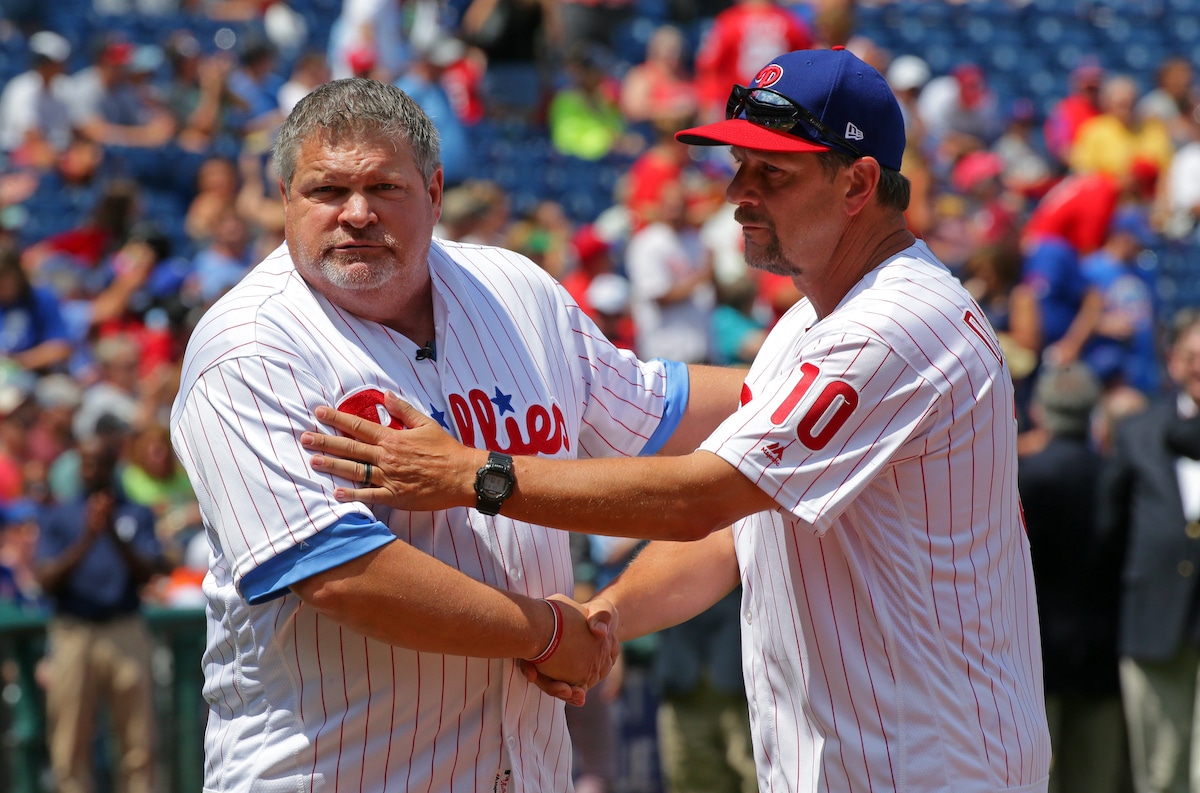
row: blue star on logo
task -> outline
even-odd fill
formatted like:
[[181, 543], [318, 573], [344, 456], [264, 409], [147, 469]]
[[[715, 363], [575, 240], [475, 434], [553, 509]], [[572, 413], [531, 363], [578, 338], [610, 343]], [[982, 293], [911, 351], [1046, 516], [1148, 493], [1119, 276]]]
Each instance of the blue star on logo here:
[[445, 418], [446, 414], [444, 412], [437, 410], [436, 406], [430, 404], [430, 416], [441, 425], [444, 429], [449, 430], [450, 428]]
[[511, 406], [512, 395], [505, 395], [497, 386], [495, 389], [495, 397], [490, 400], [497, 406], [500, 415], [502, 416], [507, 412], [515, 412], [515, 409]]

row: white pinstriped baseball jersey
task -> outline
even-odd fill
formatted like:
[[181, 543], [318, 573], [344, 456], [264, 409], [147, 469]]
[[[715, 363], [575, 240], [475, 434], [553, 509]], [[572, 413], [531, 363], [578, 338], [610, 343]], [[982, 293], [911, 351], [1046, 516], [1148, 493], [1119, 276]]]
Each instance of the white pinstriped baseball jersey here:
[[172, 439], [199, 497], [213, 557], [203, 587], [208, 600], [209, 636], [203, 663], [210, 714], [206, 735], [206, 791], [222, 791], [510, 791], [555, 793], [570, 789], [570, 747], [561, 704], [528, 685], [511, 660], [487, 660], [409, 651], [365, 638], [306, 607], [286, 586], [399, 538], [479, 580], [533, 597], [572, 592], [573, 575], [566, 533], [460, 508], [438, 513], [413, 513], [335, 502], [333, 478], [313, 471], [298, 436], [317, 426], [312, 412], [323, 404], [362, 408], [363, 394], [391, 389], [427, 412], [467, 445], [559, 457], [631, 455], [656, 449], [686, 403], [686, 370], [678, 364], [643, 363], [605, 341], [560, 287], [532, 263], [506, 250], [434, 241], [430, 256], [437, 330], [436, 359], [416, 360], [418, 346], [398, 333], [340, 310], [310, 289], [297, 273], [285, 248], [275, 251], [206, 314], [190, 340], [172, 420]]
[[741, 407], [704, 444], [777, 499], [781, 509], [745, 518], [734, 529], [743, 586], [743, 655], [761, 789], [766, 793], [900, 791], [957, 793], [1044, 790], [1050, 759], [1041, 677], [1040, 643], [1029, 552], [1016, 489], [1015, 413], [1012, 384], [994, 334], [969, 296], [921, 242], [865, 276], [830, 315], [819, 321], [806, 300], [792, 309], [771, 333], [748, 376]]

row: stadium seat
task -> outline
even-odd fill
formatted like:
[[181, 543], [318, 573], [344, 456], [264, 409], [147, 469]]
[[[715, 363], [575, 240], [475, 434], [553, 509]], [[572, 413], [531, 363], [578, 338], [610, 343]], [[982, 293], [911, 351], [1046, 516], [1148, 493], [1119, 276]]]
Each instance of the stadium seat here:
[[613, 54], [617, 60], [628, 66], [638, 64], [645, 59], [647, 45], [657, 25], [654, 21], [643, 18], [636, 18], [620, 23], [613, 32]]
[[[1200, 40], [1200, 19], [1193, 15], [1181, 16], [1165, 26], [1165, 34], [1167, 38], [1178, 44], [1185, 43], [1189, 44]], [[1200, 9], [1195, 13], [1200, 14]]]

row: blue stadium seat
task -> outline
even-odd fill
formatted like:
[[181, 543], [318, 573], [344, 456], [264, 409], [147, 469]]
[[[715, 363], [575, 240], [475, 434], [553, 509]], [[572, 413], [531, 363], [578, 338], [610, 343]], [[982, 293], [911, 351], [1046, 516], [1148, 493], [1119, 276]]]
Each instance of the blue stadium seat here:
[[570, 191], [562, 197], [561, 202], [566, 213], [577, 224], [589, 223], [595, 220], [598, 215], [613, 204], [611, 196], [585, 186]]
[[[1166, 36], [1176, 44], [1190, 44], [1200, 40], [1200, 18], [1193, 15], [1182, 15], [1164, 27]], [[1200, 8], [1196, 11], [1200, 15]]]
[[644, 61], [647, 45], [657, 25], [654, 21], [644, 18], [634, 18], [620, 23], [613, 32], [613, 55], [625, 65], [634, 65]]
[[1053, 15], [1047, 15], [1038, 19], [1033, 26], [1032, 31], [1036, 39], [1044, 44], [1054, 45], [1063, 37], [1066, 27], [1061, 19]]
[[670, 5], [668, 0], [636, 0], [636, 12], [637, 16], [650, 20], [656, 23], [664, 22], [669, 20], [671, 15]]
[[1122, 59], [1127, 71], [1131, 72], [1136, 75], [1151, 76], [1162, 58], [1162, 49], [1142, 42], [1133, 42], [1122, 48], [1121, 53]]
[[965, 31], [967, 39], [971, 42], [977, 45], [990, 45], [996, 36], [996, 27], [991, 20], [985, 17], [978, 16], [974, 16], [969, 18], [965, 26]]
[[[948, 43], [935, 41], [924, 44], [921, 53], [932, 72], [936, 74], [947, 72], [965, 59], [964, 54], [959, 48]], [[971, 55], [968, 51], [966, 58]]]

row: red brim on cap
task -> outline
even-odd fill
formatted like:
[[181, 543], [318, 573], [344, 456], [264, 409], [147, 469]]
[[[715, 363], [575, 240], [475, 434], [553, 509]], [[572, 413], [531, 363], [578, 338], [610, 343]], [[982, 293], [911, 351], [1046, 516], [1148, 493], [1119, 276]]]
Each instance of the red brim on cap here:
[[676, 141], [692, 145], [731, 145], [753, 150], [776, 152], [820, 152], [829, 151], [831, 147], [802, 138], [757, 125], [743, 119], [732, 119], [683, 130], [675, 134]]

